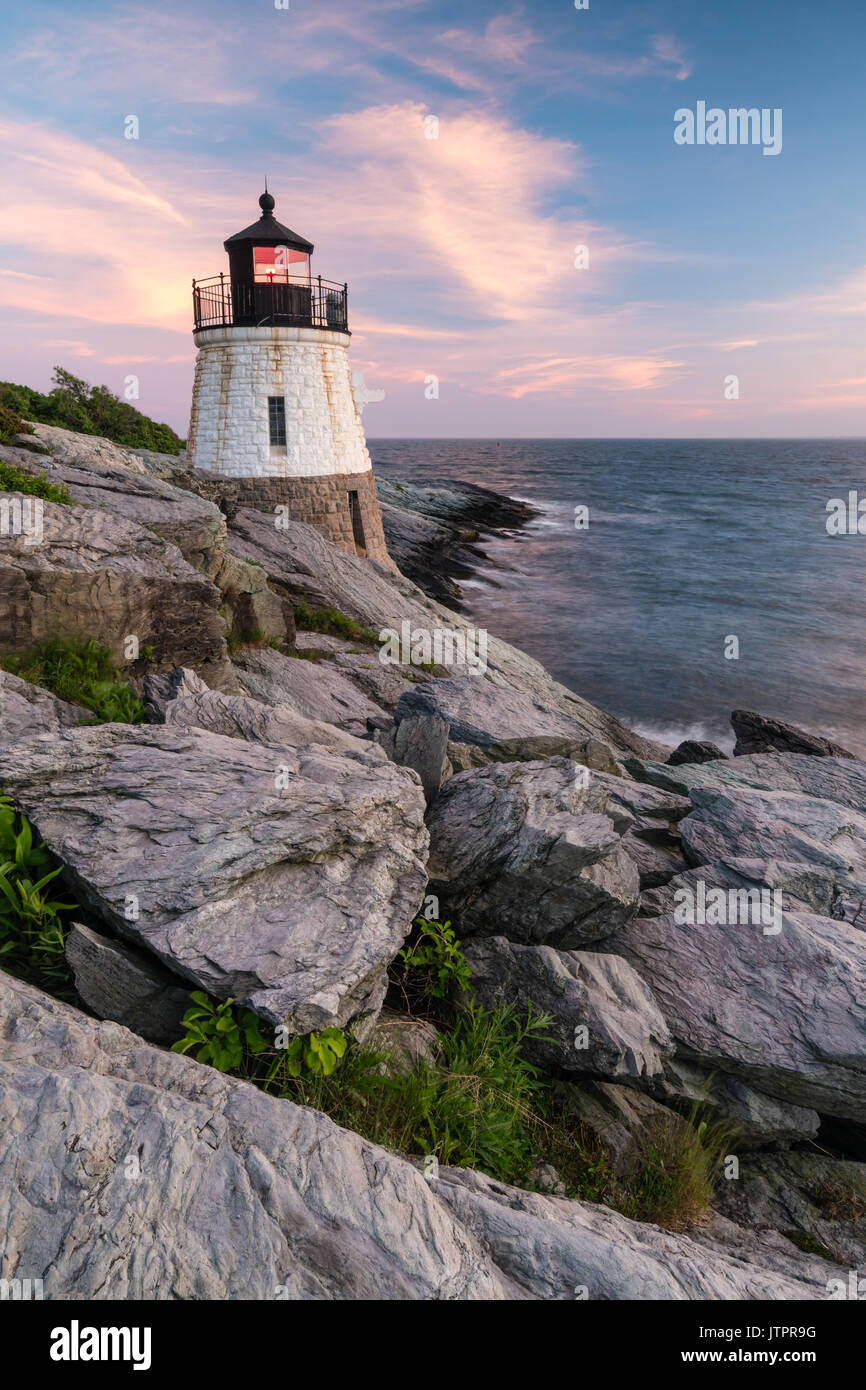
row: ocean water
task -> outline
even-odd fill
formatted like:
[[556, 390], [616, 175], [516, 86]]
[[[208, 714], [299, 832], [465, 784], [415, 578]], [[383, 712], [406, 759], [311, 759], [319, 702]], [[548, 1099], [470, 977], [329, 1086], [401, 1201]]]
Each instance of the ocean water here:
[[[389, 478], [468, 480], [527, 500], [544, 509], [538, 521], [487, 546], [493, 565], [462, 586], [471, 619], [538, 658], [563, 683], [647, 735], [673, 743], [685, 737], [712, 739], [729, 752], [734, 742], [728, 716], [733, 708], [752, 709], [835, 738], [866, 757], [866, 535], [828, 535], [827, 501], [856, 492], [866, 500], [866, 440], [374, 440], [368, 441], [374, 466]], [[589, 508], [588, 528], [574, 529], [576, 506]]]

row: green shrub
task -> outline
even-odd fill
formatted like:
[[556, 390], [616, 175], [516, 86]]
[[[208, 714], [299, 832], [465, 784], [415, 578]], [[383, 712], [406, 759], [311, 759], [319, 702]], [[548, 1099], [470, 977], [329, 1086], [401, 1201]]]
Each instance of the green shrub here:
[[285, 1049], [265, 1040], [253, 1015], [241, 1010], [236, 1017], [229, 1001], [217, 1006], [202, 992], [194, 993], [195, 1007], [184, 1016], [185, 1033], [172, 1049], [181, 1053], [197, 1049], [195, 1057], [250, 1081], [266, 1091], [325, 1112], [338, 1123], [396, 1151], [424, 1156], [435, 1154], [440, 1162], [481, 1168], [504, 1181], [517, 1181], [534, 1162], [533, 1099], [540, 1089], [539, 1072], [522, 1056], [526, 1040], [546, 1030], [549, 1019], [528, 1012], [525, 1019], [506, 1007], [488, 1011], [471, 1004], [459, 1012], [455, 1026], [444, 1035], [437, 1063], [420, 1062], [405, 1074], [388, 1074], [386, 1054], [352, 1046], [337, 1028], [291, 1039]]
[[5, 969], [61, 998], [70, 999], [75, 995], [72, 975], [65, 958], [65, 941], [68, 929], [63, 915], [75, 910], [76, 904], [50, 900], [44, 890], [62, 871], [45, 846], [34, 841], [32, 829], [25, 817], [17, 814], [8, 798], [0, 797], [0, 962]]
[[416, 1011], [420, 1000], [445, 999], [453, 989], [466, 990], [470, 986], [471, 970], [450, 922], [442, 923], [420, 917], [414, 923], [416, 931], [410, 944], [399, 951], [397, 958], [403, 968], [403, 976], [396, 981], [408, 1004], [410, 993], [414, 996], [413, 1007]]
[[254, 646], [261, 645], [264, 641], [264, 635], [261, 629], [253, 628], [230, 633], [226, 638], [227, 649], [230, 655], [234, 655], [242, 646]]
[[2, 659], [3, 668], [32, 683], [49, 690], [59, 698], [89, 708], [95, 716], [94, 723], [116, 722], [134, 724], [145, 722], [146, 707], [115, 670], [110, 651], [96, 643], [93, 638], [73, 637], [69, 638], [53, 638], [39, 644], [22, 656], [8, 656]]
[[105, 386], [92, 386], [60, 367], [55, 367], [53, 375], [54, 387], [47, 395], [16, 383], [0, 382], [0, 405], [14, 415], [84, 433], [100, 435], [129, 448], [142, 448], [176, 455], [182, 451], [184, 443], [169, 426], [154, 422], [129, 403], [121, 400]]
[[15, 410], [8, 408], [5, 404], [0, 404], [0, 443], [8, 443], [16, 434], [33, 433], [31, 426], [25, 422]]
[[31, 473], [14, 465], [0, 461], [0, 492], [19, 492], [27, 495], [36, 496], [55, 503], [66, 505], [71, 503], [72, 499], [67, 489], [60, 485], [53, 484], [43, 472]]

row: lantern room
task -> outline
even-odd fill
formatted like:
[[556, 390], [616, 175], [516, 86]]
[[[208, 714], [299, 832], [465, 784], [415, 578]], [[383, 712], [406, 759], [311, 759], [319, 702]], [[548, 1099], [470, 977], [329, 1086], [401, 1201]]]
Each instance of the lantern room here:
[[288, 325], [325, 328], [348, 333], [347, 312], [347, 286], [324, 281], [321, 276], [313, 278], [311, 268], [312, 244], [274, 218], [275, 198], [266, 190], [259, 199], [261, 215], [257, 221], [223, 242], [229, 259], [229, 274], [193, 282], [195, 330], [213, 326], [273, 326]]
[[228, 254], [232, 281], [239, 283], [294, 283], [310, 286], [310, 258], [314, 248], [312, 244], [276, 220], [273, 214], [275, 199], [267, 191], [258, 199], [262, 211], [259, 220], [226, 240], [224, 246]]

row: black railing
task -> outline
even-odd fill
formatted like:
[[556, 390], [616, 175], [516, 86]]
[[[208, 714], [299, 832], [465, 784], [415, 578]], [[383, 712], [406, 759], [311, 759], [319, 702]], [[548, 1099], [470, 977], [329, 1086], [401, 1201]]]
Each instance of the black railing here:
[[223, 326], [303, 326], [326, 329], [348, 333], [347, 306], [347, 285], [325, 281], [320, 276], [308, 283], [276, 282], [233, 282], [227, 274], [193, 282], [194, 330]]

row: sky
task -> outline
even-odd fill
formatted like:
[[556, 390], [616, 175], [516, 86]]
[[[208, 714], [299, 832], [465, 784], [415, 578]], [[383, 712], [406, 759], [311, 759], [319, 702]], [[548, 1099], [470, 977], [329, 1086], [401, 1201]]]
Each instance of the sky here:
[[[138, 378], [138, 407], [186, 435], [194, 360], [190, 282], [228, 269], [222, 241], [255, 220], [266, 174], [279, 220], [314, 243], [313, 272], [348, 284], [352, 366], [387, 395], [364, 411], [370, 437], [852, 436], [866, 434], [866, 182], [864, 176], [866, 10], [858, 0], [688, 0], [490, 3], [485, 0], [193, 0], [15, 4], [3, 0], [4, 38], [0, 55], [0, 326], [0, 377], [47, 390], [56, 363], [122, 395], [130, 375]], [[781, 110], [782, 148], [767, 155], [760, 144], [678, 144], [676, 111], [706, 108]]]

